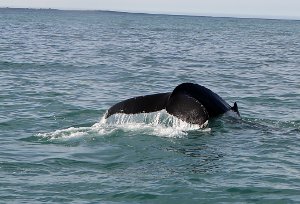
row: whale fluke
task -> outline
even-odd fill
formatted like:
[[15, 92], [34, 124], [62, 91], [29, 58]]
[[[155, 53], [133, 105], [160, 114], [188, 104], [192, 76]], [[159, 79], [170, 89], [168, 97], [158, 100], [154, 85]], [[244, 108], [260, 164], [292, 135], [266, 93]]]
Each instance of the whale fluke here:
[[179, 85], [171, 92], [154, 94], [152, 95], [140, 96], [125, 100], [114, 105], [108, 110], [105, 117], [107, 118], [114, 114], [119, 113], [130, 114], [147, 113], [154, 112], [165, 109], [170, 114], [180, 119], [189, 123], [203, 125], [210, 117], [215, 117], [224, 113], [231, 110], [235, 112], [239, 115], [238, 107], [236, 101], [232, 107], [224, 100], [218, 95], [209, 89], [203, 86], [197, 84], [189, 83], [184, 83]]

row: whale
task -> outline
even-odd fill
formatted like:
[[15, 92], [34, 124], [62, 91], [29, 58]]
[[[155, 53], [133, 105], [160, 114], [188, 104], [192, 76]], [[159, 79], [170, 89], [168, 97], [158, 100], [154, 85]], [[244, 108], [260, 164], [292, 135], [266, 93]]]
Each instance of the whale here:
[[198, 84], [192, 83], [183, 83], [175, 87], [175, 88], [172, 92], [160, 93], [153, 94], [149, 95], [141, 96], [134, 97], [120, 102], [114, 105], [108, 109], [105, 115], [105, 118], [109, 118], [111, 116], [115, 114], [130, 114], [149, 113], [159, 111], [164, 109], [170, 114], [188, 123], [193, 124], [197, 124], [201, 127], [207, 121], [212, 118], [217, 117], [227, 112], [231, 111], [235, 112], [239, 117], [240, 115], [236, 101], [231, 107], [224, 99], [223, 100], [220, 96], [204, 86]]

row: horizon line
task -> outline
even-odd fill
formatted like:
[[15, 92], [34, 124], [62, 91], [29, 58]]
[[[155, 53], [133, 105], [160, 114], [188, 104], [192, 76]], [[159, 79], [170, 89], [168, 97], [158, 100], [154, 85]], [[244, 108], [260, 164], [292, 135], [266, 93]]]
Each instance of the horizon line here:
[[299, 21], [300, 17], [284, 16], [264, 16], [256, 15], [228, 14], [213, 14], [205, 13], [207, 14], [194, 13], [170, 12], [162, 11], [158, 12], [152, 11], [135, 11], [125, 10], [95, 9], [75, 9], [69, 8], [71, 9], [61, 8], [45, 8], [39, 7], [41, 8], [35, 7], [11, 7], [3, 6], [5, 7], [0, 7], [0, 9], [18, 9], [39, 10], [47, 10], [68, 11], [84, 11], [88, 12], [90, 11], [111, 12], [121, 13], [136, 14], [159, 15], [178, 16], [198, 17], [202, 17], [223, 18], [228, 18], [249, 19], [254, 19], [275, 20], [288, 20]]

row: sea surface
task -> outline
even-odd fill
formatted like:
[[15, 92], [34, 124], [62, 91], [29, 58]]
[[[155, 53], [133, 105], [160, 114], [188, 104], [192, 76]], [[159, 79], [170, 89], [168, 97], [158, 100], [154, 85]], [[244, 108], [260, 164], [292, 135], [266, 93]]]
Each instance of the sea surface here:
[[[17, 9], [0, 9], [0, 203], [191, 203], [300, 203], [300, 21], [201, 17], [139, 14], [93, 11], [72, 11]], [[214, 91], [231, 105], [236, 101], [242, 118], [225, 115], [209, 121], [207, 127], [203, 128], [185, 123], [162, 111], [149, 114], [127, 115], [116, 115], [106, 120], [104, 116], [107, 109], [115, 103], [135, 96], [172, 91], [179, 84], [185, 82], [198, 83]]]

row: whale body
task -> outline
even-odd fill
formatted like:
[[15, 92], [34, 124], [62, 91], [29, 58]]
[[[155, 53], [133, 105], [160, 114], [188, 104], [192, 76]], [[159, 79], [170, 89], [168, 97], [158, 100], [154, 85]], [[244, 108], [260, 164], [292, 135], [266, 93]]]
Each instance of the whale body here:
[[109, 108], [105, 116], [107, 118], [115, 114], [119, 113], [130, 114], [147, 113], [159, 111], [164, 109], [170, 114], [188, 123], [202, 125], [211, 118], [216, 117], [225, 113], [229, 111], [234, 111], [239, 115], [238, 107], [236, 101], [232, 107], [224, 100], [218, 95], [209, 89], [203, 86], [197, 84], [191, 83], [182, 83], [175, 88], [172, 92], [161, 93], [136, 97], [125, 100], [116, 104]]

